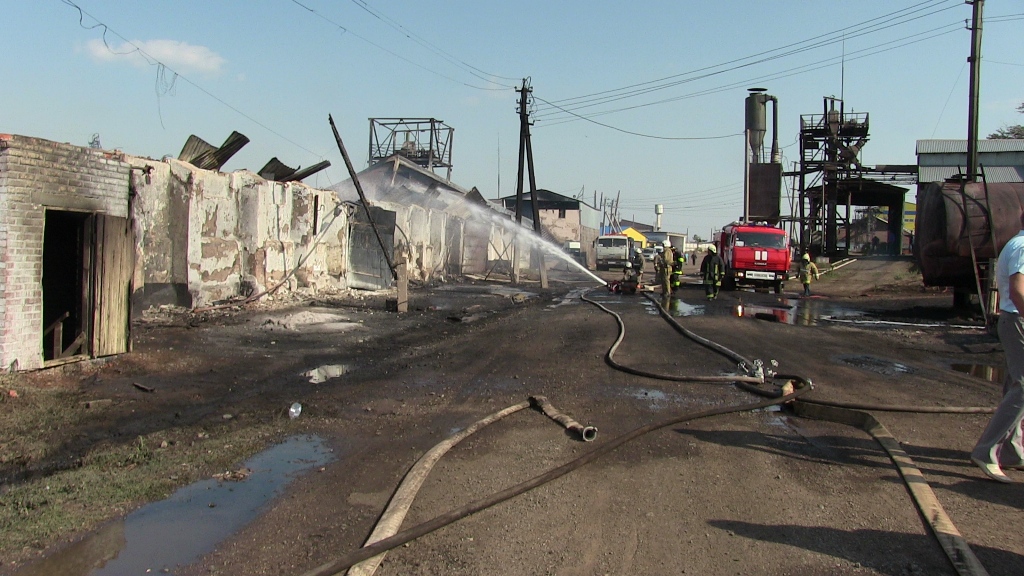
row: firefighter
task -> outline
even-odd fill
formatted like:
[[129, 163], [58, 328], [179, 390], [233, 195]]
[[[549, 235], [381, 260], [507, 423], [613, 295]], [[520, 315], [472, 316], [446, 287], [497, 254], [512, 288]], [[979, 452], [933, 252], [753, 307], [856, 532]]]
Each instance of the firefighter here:
[[642, 284], [643, 275], [645, 264], [645, 260], [641, 250], [636, 250], [633, 255], [632, 262], [632, 266], [636, 273], [637, 285]]
[[623, 271], [623, 276], [619, 285], [621, 293], [635, 294], [639, 283], [639, 278], [636, 270], [633, 266], [631, 262], [626, 262]]
[[670, 279], [671, 265], [670, 256], [666, 251], [664, 246], [660, 245], [656, 247], [656, 253], [654, 262], [654, 266], [657, 278], [662, 288], [662, 293], [666, 295], [670, 293]]
[[721, 257], [717, 255], [717, 251], [715, 245], [710, 245], [707, 250], [707, 253], [701, 263], [700, 270], [708, 300], [714, 300], [717, 296], [721, 286], [725, 268], [724, 263]]
[[801, 259], [798, 270], [798, 276], [804, 288], [803, 295], [806, 296], [811, 296], [810, 287], [812, 279], [817, 280], [820, 276], [818, 269], [815, 264], [811, 260], [809, 254], [805, 253]]
[[681, 287], [681, 278], [683, 274], [683, 268], [686, 259], [685, 255], [678, 251], [674, 251], [674, 258], [672, 262], [671, 281], [671, 289], [673, 293]]

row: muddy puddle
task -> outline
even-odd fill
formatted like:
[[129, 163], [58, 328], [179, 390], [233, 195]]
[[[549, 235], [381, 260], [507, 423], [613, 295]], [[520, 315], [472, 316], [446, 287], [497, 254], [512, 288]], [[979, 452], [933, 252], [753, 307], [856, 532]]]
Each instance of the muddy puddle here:
[[895, 376], [916, 373], [915, 369], [907, 365], [897, 362], [885, 359], [867, 355], [844, 355], [836, 357], [837, 361], [857, 368], [888, 376]]
[[177, 568], [191, 563], [214, 550], [218, 544], [256, 518], [267, 503], [280, 494], [289, 483], [304, 472], [333, 460], [330, 449], [317, 436], [295, 436], [252, 457], [237, 470], [181, 488], [165, 500], [149, 504], [130, 514], [122, 520], [110, 523], [81, 541], [18, 572], [16, 576], [116, 576], [131, 574], [174, 574]]
[[[853, 320], [864, 316], [864, 312], [838, 306], [825, 300], [811, 298], [801, 299], [781, 298], [774, 302], [764, 303], [749, 303], [741, 301], [729, 311], [733, 316], [792, 325], [809, 326], [836, 319]], [[672, 316], [679, 317], [722, 313], [716, 308], [708, 306], [703, 302], [688, 302], [680, 298], [672, 297], [666, 308]], [[657, 314], [657, 307], [649, 301], [645, 303], [648, 313]]]
[[963, 373], [995, 383], [1002, 384], [1005, 376], [1005, 372], [1004, 367], [982, 364], [953, 363], [950, 367], [952, 370]]

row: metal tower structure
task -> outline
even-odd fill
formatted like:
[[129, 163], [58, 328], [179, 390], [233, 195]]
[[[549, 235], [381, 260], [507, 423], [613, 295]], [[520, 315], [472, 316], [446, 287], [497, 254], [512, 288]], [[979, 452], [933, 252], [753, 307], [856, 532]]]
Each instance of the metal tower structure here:
[[450, 180], [452, 168], [452, 149], [454, 128], [447, 126], [443, 121], [432, 118], [370, 118], [370, 130], [368, 160], [371, 165], [393, 155], [398, 154], [431, 171], [441, 167], [447, 170], [445, 178]]
[[[900, 255], [904, 234], [903, 226], [904, 204], [907, 188], [917, 183], [917, 165], [884, 165], [868, 166], [861, 163], [860, 152], [869, 139], [869, 115], [865, 113], [847, 113], [842, 100], [834, 97], [824, 97], [822, 114], [801, 115], [800, 134], [800, 165], [798, 171], [787, 174], [798, 177], [797, 188], [799, 195], [794, 219], [799, 225], [800, 251], [832, 257], [846, 255], [852, 248], [854, 207], [885, 207], [887, 229], [884, 252], [891, 255]], [[868, 209], [861, 214], [880, 214], [884, 211]]]
[[[823, 114], [800, 115], [800, 166], [798, 174], [800, 241], [801, 252], [809, 251], [817, 254], [834, 255], [846, 252], [849, 246], [838, 246], [838, 226], [845, 225], [848, 239], [852, 210], [853, 190], [864, 187], [863, 169], [858, 154], [869, 138], [869, 115], [865, 113], [845, 113], [843, 100], [833, 97], [824, 97]], [[898, 208], [902, 220], [902, 202]]]

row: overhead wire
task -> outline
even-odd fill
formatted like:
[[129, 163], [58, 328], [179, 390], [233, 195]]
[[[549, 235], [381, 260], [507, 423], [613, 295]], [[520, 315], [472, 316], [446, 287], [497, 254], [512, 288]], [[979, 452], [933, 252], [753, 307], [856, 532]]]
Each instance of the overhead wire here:
[[421, 64], [410, 59], [392, 50], [358, 34], [350, 29], [324, 15], [315, 9], [297, 0], [288, 0], [292, 3], [302, 8], [356, 38], [403, 61], [446, 80], [471, 88], [484, 91], [502, 91], [507, 90], [511, 86], [491, 87], [479, 86], [462, 81]]
[[[426, 48], [454, 65], [462, 67], [481, 80], [492, 82], [494, 78], [518, 82], [520, 78], [502, 76], [488, 72], [474, 66], [430, 42], [409, 29], [400, 23], [368, 5], [364, 0], [350, 0], [355, 5], [383, 23], [403, 34], [409, 39]], [[515, 86], [506, 85], [505, 88], [515, 88]]]
[[[912, 9], [912, 7], [895, 12], [835, 31], [752, 55], [658, 79], [621, 88], [604, 91], [577, 97], [556, 100], [553, 102], [564, 108], [577, 108], [584, 103], [589, 104], [614, 101], [672, 87], [695, 80], [797, 54], [904, 24], [954, 8], [958, 4], [901, 21], [876, 24], [862, 30], [857, 29], [868, 23]], [[681, 78], [705, 71], [710, 71], [696, 78]], [[814, 43], [777, 54], [773, 53], [809, 43]], [[722, 70], [714, 70], [731, 64], [738, 64]], [[934, 4], [934, 0], [917, 5]], [[762, 56], [766, 57], [749, 62], [745, 62]], [[946, 3], [953, 0], [943, 0], [939, 4]], [[849, 30], [854, 30], [853, 34], [848, 33]], [[601, 98], [592, 97], [606, 95]]]
[[[676, 141], [697, 140], [708, 140], [729, 138], [739, 136], [743, 136], [743, 133], [734, 133], [722, 135], [693, 137], [679, 137], [652, 135], [628, 130], [597, 121], [585, 116], [580, 115], [568, 110], [563, 109], [561, 110], [579, 119], [626, 134], [652, 139]], [[548, 102], [544, 99], [534, 96], [537, 101]]]
[[[128, 39], [81, 7], [71, 0], [59, 0], [65, 4], [79, 11], [79, 25], [87, 31], [99, 27], [103, 29], [102, 39], [106, 48], [113, 53], [119, 55], [129, 55], [136, 52], [145, 59], [148, 64], [158, 67], [158, 86], [161, 82], [171, 90], [176, 79], [180, 79], [239, 115], [274, 135], [317, 158], [324, 159], [325, 155], [311, 150], [291, 139], [221, 98], [148, 53], [134, 42]], [[116, 52], [109, 44], [105, 38], [108, 31], [134, 49], [126, 52]], [[92, 26], [85, 26], [83, 15], [93, 19], [97, 24]], [[163, 75], [165, 71], [169, 71], [175, 76], [169, 83]]]
[[[745, 86], [753, 82], [774, 80], [818, 70], [833, 66], [843, 61], [853, 61], [936, 38], [943, 35], [959, 31], [961, 26], [959, 22], [942, 26], [910, 36], [850, 52], [843, 56], [835, 56], [772, 73], [690, 93], [636, 105], [586, 114], [575, 114], [567, 118], [560, 110], [538, 113], [537, 121], [549, 120], [538, 127], [550, 127], [568, 122], [574, 122], [581, 116], [591, 117], [600, 116], [718, 93]], [[907, 41], [907, 39], [937, 32], [934, 36]], [[879, 50], [877, 49], [897, 42], [901, 43]]]

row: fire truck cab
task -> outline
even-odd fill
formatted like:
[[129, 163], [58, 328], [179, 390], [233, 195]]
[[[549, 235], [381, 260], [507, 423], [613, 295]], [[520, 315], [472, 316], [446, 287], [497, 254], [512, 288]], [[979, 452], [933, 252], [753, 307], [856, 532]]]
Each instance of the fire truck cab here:
[[777, 293], [782, 293], [784, 281], [788, 279], [791, 262], [791, 253], [786, 232], [782, 229], [763, 223], [749, 223], [733, 222], [722, 229], [716, 243], [726, 268], [723, 280], [723, 289], [732, 290], [739, 286], [748, 286], [756, 288], [772, 288]]

